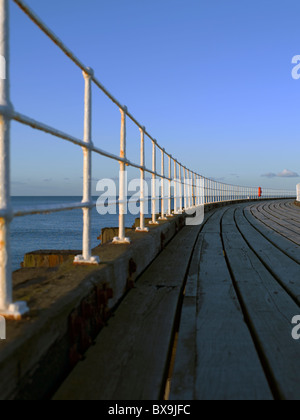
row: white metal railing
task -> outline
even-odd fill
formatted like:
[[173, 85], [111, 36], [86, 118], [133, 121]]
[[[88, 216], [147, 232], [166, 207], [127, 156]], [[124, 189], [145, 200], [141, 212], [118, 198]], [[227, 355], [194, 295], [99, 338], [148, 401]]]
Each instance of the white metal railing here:
[[[13, 303], [10, 243], [10, 224], [13, 218], [41, 213], [51, 213], [82, 208], [83, 212], [83, 236], [82, 255], [75, 258], [75, 263], [96, 264], [100, 263], [98, 257], [92, 256], [91, 245], [91, 209], [97, 205], [92, 201], [91, 186], [92, 162], [92, 152], [119, 162], [120, 166], [119, 195], [119, 236], [114, 239], [115, 243], [131, 243], [125, 235], [125, 207], [127, 200], [125, 196], [127, 165], [140, 170], [141, 177], [140, 196], [140, 225], [137, 231], [146, 233], [149, 229], [145, 225], [145, 217], [144, 204], [149, 199], [145, 195], [144, 188], [145, 172], [152, 175], [152, 224], [157, 224], [166, 218], [203, 204], [230, 200], [253, 199], [258, 197], [258, 188], [229, 185], [204, 177], [185, 167], [162, 148], [158, 143], [121, 103], [97, 80], [92, 69], [83, 64], [22, 0], [0, 0], [0, 56], [4, 58], [6, 78], [1, 78], [0, 83], [0, 241], [0, 314], [17, 319], [28, 311], [26, 303], [22, 302]], [[84, 109], [84, 138], [80, 139], [70, 135], [15, 111], [10, 100], [9, 65], [9, 1], [14, 1], [35, 24], [48, 36], [83, 73], [85, 86]], [[83, 174], [83, 198], [81, 203], [70, 203], [63, 205], [41, 206], [23, 209], [13, 209], [11, 205], [10, 192], [10, 124], [12, 120], [40, 131], [44, 132], [82, 148], [84, 161]], [[91, 133], [92, 126], [91, 121], [92, 101], [91, 90], [92, 84], [99, 88], [121, 111], [121, 144], [119, 157], [94, 145]], [[126, 150], [126, 121], [128, 117], [139, 129], [141, 138], [140, 147], [141, 154], [140, 163], [131, 162], [127, 159]], [[274, 198], [294, 196], [294, 192], [289, 191], [268, 189], [264, 191], [264, 198]], [[146, 168], [145, 163], [145, 138], [152, 142], [152, 168]], [[161, 217], [157, 220], [156, 204], [157, 200], [161, 200]], [[157, 194], [155, 186], [157, 178], [162, 181], [161, 194]], [[157, 151], [161, 151], [161, 172], [157, 169]], [[168, 195], [165, 194], [165, 184], [167, 184]], [[165, 162], [166, 158], [168, 162], [167, 175]], [[171, 208], [174, 200], [174, 209]], [[176, 184], [174, 189], [171, 184]]]

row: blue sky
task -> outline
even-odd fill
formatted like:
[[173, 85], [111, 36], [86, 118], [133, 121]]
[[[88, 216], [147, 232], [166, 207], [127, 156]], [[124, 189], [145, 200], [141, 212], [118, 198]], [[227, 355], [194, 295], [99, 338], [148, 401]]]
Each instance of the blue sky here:
[[[162, 145], [184, 164], [201, 174], [233, 184], [280, 188], [294, 188], [299, 181], [300, 165], [299, 160], [300, 82], [292, 79], [292, 57], [300, 53], [299, 0], [274, 1], [270, 0], [117, 0], [27, 0], [28, 4], [85, 64], [94, 68], [97, 77], [130, 111]], [[83, 134], [83, 78], [81, 73], [11, 1], [11, 97], [16, 110], [81, 138]], [[82, 152], [80, 148], [13, 123], [12, 128], [12, 194], [17, 195], [80, 195], [82, 190]], [[93, 141], [98, 146], [118, 154], [119, 145], [120, 111], [107, 100], [101, 92], [93, 89]], [[93, 157], [93, 178], [116, 177], [119, 165], [101, 157]], [[133, 160], [139, 160], [139, 131], [129, 123], [128, 128], [128, 155]], [[151, 147], [150, 143], [146, 148], [149, 165]], [[137, 170], [130, 175], [139, 175]]]

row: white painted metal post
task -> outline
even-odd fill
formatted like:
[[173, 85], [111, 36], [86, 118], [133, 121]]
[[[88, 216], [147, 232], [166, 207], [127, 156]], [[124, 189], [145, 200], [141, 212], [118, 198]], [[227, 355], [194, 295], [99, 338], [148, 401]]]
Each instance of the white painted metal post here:
[[187, 209], [189, 209], [191, 207], [190, 202], [190, 178], [189, 171], [188, 168], [186, 172], [187, 176], [186, 182], [187, 186], [186, 184], [187, 196]]
[[[124, 161], [120, 161], [119, 189], [119, 236], [113, 239], [113, 243], [118, 244], [130, 244], [130, 239], [125, 236], [125, 218], [127, 198], [127, 193], [126, 195], [127, 187], [127, 179], [126, 164]], [[120, 157], [126, 160], [126, 121], [127, 107], [122, 107], [124, 108], [120, 108], [121, 116], [121, 122], [120, 145]]]
[[183, 194], [182, 177], [182, 167], [180, 163], [179, 166], [179, 204], [178, 213], [181, 214], [183, 213]]
[[9, 58], [9, 5], [8, 0], [0, 0], [0, 54], [4, 68], [2, 69], [0, 81], [0, 210], [4, 213], [4, 217], [0, 217], [0, 315], [10, 318], [19, 319], [29, 311], [26, 302], [17, 302], [13, 305], [12, 275], [11, 268], [10, 233], [10, 225], [12, 218], [12, 211], [10, 195], [10, 121], [13, 111], [13, 107], [10, 101]]
[[184, 209], [187, 209], [187, 188], [186, 181], [187, 183], [186, 174], [186, 169], [185, 167], [183, 168], [184, 174], [184, 188], [183, 186], [184, 194]]
[[[85, 98], [84, 105], [85, 103], [84, 112], [84, 140], [89, 146], [92, 142], [91, 137], [92, 136], [91, 129], [92, 110], [91, 101], [91, 77], [93, 74], [92, 70], [89, 74], [83, 73], [85, 81]], [[90, 208], [83, 208], [83, 260], [86, 262], [90, 262], [91, 258], [91, 225]], [[83, 149], [84, 158], [83, 169], [83, 203], [90, 203], [91, 201], [91, 151], [87, 149]]]
[[194, 196], [193, 189], [193, 183], [194, 185], [193, 178], [193, 172], [190, 171], [190, 181], [191, 179], [190, 183], [191, 181], [190, 186], [190, 197], [191, 207], [194, 207], [194, 203], [193, 196]]
[[186, 180], [185, 178], [186, 186], [186, 209], [189, 209], [190, 207], [190, 200], [189, 196], [190, 192], [190, 188], [189, 173], [188, 169], [186, 169]]
[[177, 213], [178, 207], [178, 191], [177, 174], [177, 162], [174, 158], [174, 214], [179, 214]]
[[190, 177], [191, 181], [190, 188], [191, 186], [190, 193], [191, 206], [193, 209], [194, 205], [194, 174], [191, 170], [190, 173]]
[[152, 141], [152, 173], [153, 171], [152, 178], [152, 211], [151, 209], [152, 215], [152, 220], [149, 225], [158, 225], [159, 223], [156, 219], [156, 203], [157, 205], [156, 196], [156, 174], [155, 176], [156, 170], [156, 141]]
[[168, 160], [169, 160], [168, 175], [169, 180], [168, 183], [168, 210], [167, 217], [173, 217], [172, 210], [172, 196], [171, 198], [172, 190], [172, 166], [171, 168], [172, 157], [170, 154]]
[[[74, 260], [74, 264], [99, 264], [99, 257], [92, 257], [91, 252], [91, 209], [90, 205], [92, 204], [91, 193], [92, 162], [91, 152], [88, 148], [83, 148], [83, 197], [82, 202], [90, 206], [83, 209], [83, 227], [82, 250], [82, 255], [76, 256]], [[93, 69], [88, 68], [83, 73], [85, 84], [84, 111], [84, 142], [92, 146], [92, 104], [91, 81], [94, 74]]]
[[193, 184], [192, 195], [193, 205], [195, 208], [196, 204], [196, 176], [194, 172], [192, 174], [192, 180]]
[[163, 148], [161, 151], [161, 176], [162, 174], [161, 183], [161, 215], [159, 218], [159, 220], [163, 221], [168, 219], [167, 218], [165, 215], [165, 177], [164, 179], [165, 173], [165, 151]]
[[213, 181], [213, 200], [214, 204], [216, 202], [217, 190], [217, 186], [215, 181]]
[[192, 172], [192, 199], [193, 207], [197, 206], [196, 205], [196, 201], [195, 186], [195, 174], [196, 173]]
[[142, 168], [140, 171], [141, 176], [140, 177], [140, 227], [137, 227], [136, 230], [138, 232], [147, 232], [150, 230], [149, 229], [145, 227], [145, 188], [144, 190], [145, 182], [145, 131], [146, 131], [145, 127], [141, 128], [140, 127], [141, 139], [141, 148], [140, 165]]

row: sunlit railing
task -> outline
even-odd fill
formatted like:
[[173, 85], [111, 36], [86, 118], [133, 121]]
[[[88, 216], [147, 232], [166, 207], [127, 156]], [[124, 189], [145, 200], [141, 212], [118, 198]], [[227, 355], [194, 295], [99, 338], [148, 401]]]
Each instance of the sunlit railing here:
[[[187, 168], [166, 151], [133, 116], [96, 78], [92, 69], [85, 66], [35, 14], [22, 0], [0, 0], [0, 56], [5, 58], [4, 62], [6, 78], [2, 77], [0, 81], [0, 239], [0, 314], [17, 318], [29, 310], [24, 302], [13, 303], [12, 289], [10, 239], [10, 224], [13, 218], [41, 213], [50, 213], [83, 208], [83, 236], [82, 255], [75, 257], [75, 263], [98, 264], [99, 258], [92, 255], [91, 244], [91, 209], [97, 205], [92, 201], [91, 186], [92, 163], [91, 158], [94, 153], [119, 162], [120, 166], [119, 193], [118, 203], [119, 207], [119, 236], [114, 239], [114, 243], [131, 243], [125, 235], [126, 175], [127, 166], [140, 170], [141, 177], [140, 200], [140, 225], [137, 231], [146, 232], [144, 204], [148, 199], [143, 188], [146, 172], [152, 176], [152, 224], [158, 224], [156, 202], [161, 201], [160, 220], [204, 204], [231, 200], [258, 199], [258, 188], [229, 185], [202, 176]], [[15, 111], [10, 100], [9, 69], [9, 1], [14, 1], [24, 12], [64, 53], [83, 73], [85, 85], [84, 110], [84, 139], [77, 138]], [[83, 173], [83, 202], [62, 205], [42, 206], [23, 209], [13, 209], [11, 205], [10, 190], [10, 124], [12, 120], [54, 136], [82, 148], [84, 160]], [[120, 155], [115, 155], [94, 145], [91, 133], [92, 98], [91, 93], [92, 84], [98, 87], [121, 111], [121, 140]], [[129, 161], [126, 152], [126, 122], [129, 118], [140, 130], [140, 146], [141, 158], [139, 163]], [[290, 191], [264, 190], [263, 198], [293, 197], [295, 193]], [[145, 164], [145, 140], [152, 142], [152, 168], [147, 168]], [[157, 178], [161, 181], [162, 185], [159, 195], [155, 186]], [[161, 169], [157, 164], [157, 152], [161, 153]]]

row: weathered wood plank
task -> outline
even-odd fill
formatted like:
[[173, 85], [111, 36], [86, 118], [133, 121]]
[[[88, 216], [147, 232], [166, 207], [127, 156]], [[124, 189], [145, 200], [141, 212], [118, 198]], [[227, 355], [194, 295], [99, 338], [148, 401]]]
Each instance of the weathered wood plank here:
[[276, 277], [286, 289], [289, 293], [297, 302], [300, 306], [300, 265], [289, 257], [270, 242], [253, 228], [245, 217], [241, 208], [238, 208], [235, 214], [235, 219], [239, 229], [252, 249], [261, 260], [267, 267], [274, 277]]
[[288, 233], [291, 234], [297, 233], [298, 236], [300, 233], [300, 228], [297, 227], [292, 224], [291, 221], [281, 217], [276, 216], [271, 212], [267, 210], [266, 205], [262, 205], [257, 207], [258, 211], [272, 222], [277, 225], [280, 226], [280, 229], [284, 228], [287, 229]]
[[299, 215], [300, 214], [300, 210], [299, 206], [295, 205], [294, 199], [293, 201], [290, 201], [283, 203], [283, 207], [284, 206], [294, 213]]
[[86, 356], [86, 360], [78, 364], [57, 393], [54, 399], [59, 400], [154, 400], [162, 398], [168, 366], [170, 351], [172, 347], [175, 321], [179, 302], [190, 259], [199, 231], [201, 227], [185, 227], [173, 240], [137, 282], [135, 289], [130, 292], [118, 309], [114, 317], [98, 336], [94, 347], [89, 350]]
[[282, 208], [281, 205], [283, 203], [272, 202], [269, 206], [270, 211], [286, 220], [289, 220], [293, 226], [294, 225], [300, 228], [300, 212], [297, 217], [297, 215], [293, 214], [292, 210], [290, 210], [287, 208]]
[[300, 230], [300, 220], [295, 219], [295, 218], [291, 213], [290, 211], [286, 210], [285, 211], [275, 207], [276, 203], [272, 202], [270, 203], [269, 203], [266, 209], [268, 213], [277, 218], [281, 221], [283, 221], [288, 225], [286, 226], [291, 226], [290, 229], [292, 229], [295, 227]]
[[291, 319], [299, 313], [299, 307], [282, 288], [257, 257], [249, 248], [236, 228], [232, 210], [226, 213], [222, 226], [225, 249], [235, 280], [236, 285], [254, 335], [262, 353], [268, 370], [278, 397], [289, 400], [300, 400], [300, 344], [291, 338]]
[[281, 235], [285, 238], [292, 242], [293, 242], [298, 245], [300, 245], [300, 240], [299, 235], [295, 233], [291, 230], [283, 226], [281, 226], [273, 221], [268, 217], [265, 215], [260, 211], [259, 211], [257, 207], [253, 206], [252, 208], [251, 206], [251, 211], [252, 215], [269, 228], [275, 232], [279, 233]]
[[294, 204], [294, 200], [290, 200], [290, 201], [285, 200], [279, 202], [278, 205], [279, 208], [284, 211], [288, 211], [292, 214], [297, 218], [299, 219], [300, 217], [300, 211]]
[[253, 226], [265, 237], [271, 242], [286, 253], [289, 257], [300, 263], [300, 250], [299, 245], [292, 242], [285, 237], [266, 226], [266, 225], [255, 217], [251, 211], [249, 206], [244, 209], [244, 214], [249, 223]]
[[191, 271], [188, 281], [195, 285], [196, 276], [198, 280], [198, 296], [196, 300], [194, 291], [184, 299], [183, 309], [178, 341], [178, 345], [171, 389], [171, 399], [223, 400], [272, 399], [271, 393], [249, 331], [244, 321], [243, 315], [227, 268], [220, 236], [220, 220], [226, 208], [213, 216], [205, 226], [200, 236], [193, 259], [200, 261], [200, 269], [196, 275], [195, 270]]

